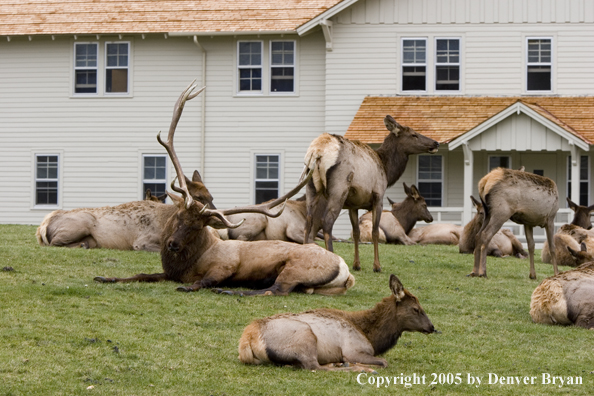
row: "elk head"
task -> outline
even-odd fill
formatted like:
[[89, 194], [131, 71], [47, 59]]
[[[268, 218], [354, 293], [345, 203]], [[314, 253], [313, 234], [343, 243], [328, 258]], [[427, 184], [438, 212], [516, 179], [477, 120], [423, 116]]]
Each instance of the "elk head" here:
[[436, 332], [432, 323], [421, 306], [418, 299], [407, 290], [404, 287], [396, 275], [392, 274], [390, 277], [389, 284], [395, 300], [396, 306], [396, 313], [398, 321], [402, 331], [417, 331], [427, 334]]
[[580, 245], [580, 251], [577, 251], [573, 249], [569, 246], [567, 246], [567, 249], [571, 255], [572, 256], [573, 256], [575, 260], [577, 265], [580, 265], [585, 263], [588, 262], [594, 261], [594, 255], [591, 253], [587, 251], [587, 247], [585, 243], [583, 241]]
[[437, 152], [439, 144], [438, 142], [419, 133], [409, 127], [401, 126], [392, 116], [388, 115], [384, 118], [384, 123], [390, 134], [395, 136], [398, 140], [398, 145], [402, 147], [406, 155], [424, 153], [433, 153]]
[[482, 224], [484, 220], [485, 216], [484, 205], [472, 196], [470, 196], [472, 202], [477, 212], [476, 216], [478, 217], [480, 224]]
[[594, 205], [587, 207], [579, 205], [575, 203], [568, 197], [567, 198], [568, 205], [574, 212], [574, 217], [571, 224], [577, 225], [588, 230], [592, 228], [591, 216], [591, 212], [594, 211]]
[[427, 207], [426, 201], [420, 194], [417, 188], [414, 184], [409, 187], [403, 182], [404, 191], [408, 197], [400, 204], [394, 202], [388, 196], [387, 198], [392, 207], [391, 213], [398, 219], [397, 213], [399, 212], [398, 208], [403, 209], [407, 212], [406, 215], [414, 218], [415, 221], [420, 220], [430, 223], [434, 220]]

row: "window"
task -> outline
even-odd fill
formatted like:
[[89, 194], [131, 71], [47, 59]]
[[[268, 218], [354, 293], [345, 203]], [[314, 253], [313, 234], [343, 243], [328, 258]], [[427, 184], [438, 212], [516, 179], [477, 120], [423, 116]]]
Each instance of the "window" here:
[[294, 92], [295, 58], [295, 41], [271, 41], [271, 63], [271, 76], [270, 89], [271, 93], [276, 92]]
[[141, 195], [143, 198], [147, 189], [151, 190], [152, 195], [157, 196], [161, 196], [166, 193], [167, 171], [166, 165], [167, 161], [166, 162], [167, 157], [164, 155], [143, 155], [143, 179]]
[[402, 39], [402, 48], [403, 52], [402, 57], [402, 91], [426, 91], [426, 39]]
[[128, 59], [129, 55], [129, 43], [106, 43], [106, 75], [105, 80], [106, 84], [105, 91], [107, 93], [128, 93], [128, 68], [129, 64]]
[[[578, 205], [589, 206], [589, 156], [580, 156], [580, 177], [579, 200]], [[569, 156], [567, 166], [568, 170], [567, 175], [568, 184], [567, 182], [567, 196], [571, 198], [571, 156]]]
[[488, 171], [489, 172], [494, 169], [499, 167], [506, 168], [510, 168], [511, 166], [511, 160], [509, 156], [489, 156], [489, 160]]
[[262, 47], [263, 43], [260, 41], [253, 42], [238, 42], [238, 52], [239, 92], [255, 92], [253, 91], [262, 92]]
[[55, 154], [39, 154], [35, 156], [35, 205], [49, 205], [58, 206], [59, 167], [59, 156]]
[[418, 155], [418, 188], [419, 192], [425, 199], [428, 206], [438, 207], [442, 205], [443, 168], [443, 161], [441, 155]]
[[460, 39], [436, 39], [436, 79], [435, 90], [446, 90], [455, 91], [459, 90], [460, 68]]
[[98, 43], [75, 43], [75, 78], [74, 93], [97, 93], [97, 80], [98, 58]]
[[527, 91], [550, 91], [551, 89], [552, 44], [552, 40], [549, 38], [528, 38], [527, 43]]
[[280, 155], [265, 155], [257, 154], [256, 157], [255, 193], [255, 203], [258, 204], [273, 199], [278, 198], [279, 194], [279, 188], [280, 182], [279, 177]]

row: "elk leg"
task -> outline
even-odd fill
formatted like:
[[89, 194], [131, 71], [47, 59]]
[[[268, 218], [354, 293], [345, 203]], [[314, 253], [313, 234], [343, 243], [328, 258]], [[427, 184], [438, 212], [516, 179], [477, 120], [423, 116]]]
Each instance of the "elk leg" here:
[[119, 283], [142, 282], [157, 282], [164, 281], [169, 279], [165, 273], [147, 274], [142, 273], [128, 278], [115, 278], [117, 277], [109, 278], [99, 276], [94, 278], [94, 281], [101, 283]]
[[221, 267], [215, 267], [208, 271], [206, 273], [201, 279], [197, 279], [192, 285], [188, 286], [180, 286], [175, 290], [185, 292], [191, 292], [198, 291], [203, 288], [211, 288], [223, 282], [227, 279], [233, 276], [235, 272], [236, 266], [231, 264], [232, 265]]
[[473, 272], [469, 276], [487, 277], [486, 266], [488, 246], [493, 237], [502, 226], [504, 221], [490, 221], [493, 219], [488, 216], [487, 217], [477, 236], [477, 241], [474, 252], [474, 265]]
[[350, 363], [371, 365], [383, 367], [387, 367], [389, 365], [385, 359], [374, 356], [371, 354], [361, 351], [354, 351], [347, 353], [343, 352], [343, 360]]
[[[529, 274], [530, 279], [536, 279], [536, 275], [534, 263], [534, 255], [535, 245], [533, 235], [533, 227], [525, 224], [524, 227], [528, 246], [530, 262], [530, 276]], [[554, 257], [554, 254], [551, 256]], [[553, 252], [555, 251], [551, 250]]]
[[368, 365], [355, 363], [353, 364], [346, 362], [340, 366], [335, 363], [331, 363], [326, 365], [319, 366], [321, 367], [317, 370], [324, 371], [339, 371], [360, 372], [377, 373], [376, 368], [379, 366], [371, 367]]
[[[550, 219], [547, 224], [546, 228], [545, 228], [547, 239], [549, 246], [549, 250], [551, 253], [551, 261], [553, 265], [555, 276], [559, 273], [557, 265], [557, 258], [555, 253], [554, 230], [554, 220]], [[532, 253], [530, 256], [533, 257]]]
[[355, 248], [354, 253], [353, 270], [359, 271], [361, 269], [359, 253], [360, 228], [359, 229], [358, 209], [349, 209], [349, 216], [352, 227], [352, 232], [353, 240]]
[[372, 221], [373, 225], [372, 232], [372, 237], [374, 249], [374, 257], [373, 272], [381, 272], [381, 266], [379, 260], [379, 226], [381, 218], [382, 210], [382, 200], [378, 194], [374, 193], [373, 196], [374, 205], [372, 209]]

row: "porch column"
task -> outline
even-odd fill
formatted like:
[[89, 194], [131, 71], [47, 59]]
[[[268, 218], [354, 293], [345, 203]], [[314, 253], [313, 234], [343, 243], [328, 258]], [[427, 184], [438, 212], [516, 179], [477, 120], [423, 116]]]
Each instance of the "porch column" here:
[[[571, 160], [571, 190], [569, 196], [572, 201], [579, 205], [580, 201], [579, 197], [580, 189], [580, 162], [581, 150], [577, 146], [570, 142]], [[564, 199], [560, 199], [560, 206], [565, 207], [563, 203]]]
[[464, 142], [462, 145], [464, 156], [464, 190], [463, 203], [462, 224], [463, 226], [469, 222], [472, 218], [472, 203], [470, 197], [473, 192], [473, 155], [472, 151], [468, 145], [468, 142]]

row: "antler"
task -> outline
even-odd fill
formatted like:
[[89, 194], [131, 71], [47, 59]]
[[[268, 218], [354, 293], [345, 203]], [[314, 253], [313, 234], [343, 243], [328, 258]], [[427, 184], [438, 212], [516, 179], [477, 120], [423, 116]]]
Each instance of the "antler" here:
[[173, 146], [173, 139], [176, 128], [181, 116], [185, 103], [199, 95], [206, 87], [201, 88], [198, 92], [192, 93], [192, 92], [196, 87], [195, 83], [196, 79], [182, 92], [175, 105], [173, 115], [168, 134], [167, 143], [162, 141], [160, 135], [161, 132], [158, 133], [157, 138], [158, 142], [166, 149], [173, 163], [177, 176], [179, 180], [180, 188], [171, 186], [175, 191], [180, 193], [184, 196], [186, 209], [190, 207], [193, 201], [193, 199], [188, 189], [185, 177], [179, 160]]

